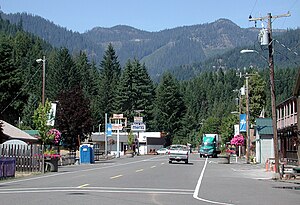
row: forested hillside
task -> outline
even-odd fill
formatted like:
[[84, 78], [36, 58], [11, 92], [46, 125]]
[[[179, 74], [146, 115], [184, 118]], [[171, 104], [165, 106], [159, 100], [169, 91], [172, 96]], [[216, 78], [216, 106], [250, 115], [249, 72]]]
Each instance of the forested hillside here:
[[[170, 72], [164, 72], [160, 82], [154, 83], [149, 74], [147, 67], [140, 59], [128, 58], [124, 66], [120, 62], [115, 44], [108, 44], [99, 63], [91, 62], [84, 51], [74, 54], [67, 48], [54, 48], [39, 38], [22, 30], [22, 25], [15, 26], [0, 18], [0, 119], [28, 129], [37, 129], [31, 118], [41, 101], [42, 89], [42, 65], [35, 60], [46, 56], [46, 83], [45, 96], [50, 102], [58, 101], [57, 116], [54, 127], [61, 130], [64, 145], [73, 148], [78, 145], [78, 137], [82, 140], [86, 138], [89, 133], [98, 129], [99, 124], [104, 124], [104, 116], [106, 112], [110, 116], [115, 113], [124, 113], [131, 123], [136, 110], [145, 110], [141, 113], [147, 126], [147, 131], [158, 131], [166, 133], [167, 143], [191, 143], [197, 146], [202, 132], [212, 132], [221, 134], [225, 143], [233, 136], [233, 124], [237, 123], [238, 118], [230, 113], [238, 109], [235, 100], [237, 94], [232, 91], [244, 85], [244, 78], [240, 78], [236, 75], [237, 71], [236, 67], [223, 66], [227, 57], [220, 56], [215, 69], [202, 72], [188, 80], [180, 81]], [[267, 111], [266, 115], [270, 117], [269, 77], [268, 68], [256, 66], [250, 67], [250, 63], [246, 60], [247, 68], [244, 72], [255, 74], [249, 81], [250, 87], [250, 112], [251, 122], [258, 116], [263, 108]], [[298, 57], [292, 58], [292, 54], [287, 62], [294, 62], [289, 66], [277, 66], [275, 71], [277, 100], [280, 101], [291, 96], [295, 80], [299, 67], [294, 63], [299, 63]], [[295, 30], [287, 33], [292, 36], [284, 43], [291, 45], [299, 46], [299, 36]], [[228, 58], [233, 55], [228, 52]]]
[[109, 43], [112, 43], [118, 55], [120, 63], [123, 67], [129, 58], [135, 58], [146, 64], [149, 73], [152, 78], [158, 78], [165, 70], [171, 70], [176, 66], [193, 64], [201, 62], [238, 46], [250, 45], [257, 37], [258, 29], [245, 29], [241, 28], [229, 20], [225, 19], [220, 19], [211, 23], [180, 27], [154, 32], [149, 32], [122, 25], [109, 28], [96, 27], [82, 34], [57, 26], [53, 23], [40, 17], [24, 13], [12, 14], [6, 14], [2, 13], [3, 18], [8, 19], [14, 24], [20, 25], [23, 29], [40, 37], [55, 47], [67, 47], [72, 54], [77, 53], [81, 50], [86, 52], [89, 59], [99, 63], [103, 57], [104, 51]]

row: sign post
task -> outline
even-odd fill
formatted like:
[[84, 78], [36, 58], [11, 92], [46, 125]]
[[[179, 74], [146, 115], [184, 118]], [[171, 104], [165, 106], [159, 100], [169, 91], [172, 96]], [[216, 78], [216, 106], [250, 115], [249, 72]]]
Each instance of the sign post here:
[[123, 114], [113, 114], [113, 117], [109, 119], [111, 120], [109, 121], [113, 121], [115, 122], [111, 124], [112, 126], [111, 130], [116, 130], [117, 132], [117, 158], [121, 157], [120, 156], [120, 136], [119, 131], [123, 129], [123, 124], [121, 123], [124, 123], [124, 127], [126, 127], [127, 123], [127, 118], [124, 117]]

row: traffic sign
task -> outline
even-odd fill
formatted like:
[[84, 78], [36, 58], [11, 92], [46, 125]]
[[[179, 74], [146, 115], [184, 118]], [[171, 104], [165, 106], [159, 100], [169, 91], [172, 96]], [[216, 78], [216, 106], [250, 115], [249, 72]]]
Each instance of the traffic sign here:
[[107, 131], [106, 135], [108, 136], [112, 136], [112, 124], [107, 124]]

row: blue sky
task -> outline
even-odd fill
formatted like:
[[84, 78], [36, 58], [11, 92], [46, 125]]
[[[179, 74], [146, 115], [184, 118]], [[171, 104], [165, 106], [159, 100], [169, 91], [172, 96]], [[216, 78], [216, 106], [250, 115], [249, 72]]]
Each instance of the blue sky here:
[[[71, 30], [80, 32], [81, 33], [98, 26], [103, 27], [111, 27], [117, 25], [128, 25], [142, 30], [151, 31], [157, 31], [182, 26], [208, 23], [213, 22], [220, 18], [226, 18], [231, 20], [242, 28], [254, 26], [254, 23], [247, 20], [250, 14], [254, 17], [266, 16], [268, 12], [274, 15], [283, 14], [291, 11], [291, 17], [278, 19], [273, 22], [273, 28], [300, 28], [300, 0], [0, 0], [1, 10], [6, 13], [25, 12], [40, 16], [51, 21], [56, 24]], [[261, 28], [261, 23], [258, 22], [257, 27]]]

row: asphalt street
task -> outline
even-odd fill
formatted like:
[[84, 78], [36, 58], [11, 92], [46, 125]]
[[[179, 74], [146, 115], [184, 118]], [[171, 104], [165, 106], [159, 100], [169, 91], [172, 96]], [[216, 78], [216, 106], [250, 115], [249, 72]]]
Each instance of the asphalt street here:
[[224, 164], [220, 163], [220, 159], [206, 158], [199, 158], [199, 154], [191, 154], [188, 165], [182, 162], [169, 164], [167, 155], [151, 156], [139, 156], [132, 158], [121, 158], [97, 162], [94, 164], [85, 164], [59, 167], [59, 172], [55, 172], [37, 175], [10, 180], [0, 181], [0, 189], [1, 205], [9, 205], [22, 204], [26, 205], [51, 204], [120, 204], [124, 205], [135, 204], [163, 204], [167, 205], [182, 204], [298, 204], [300, 198], [299, 185], [292, 183], [281, 182], [272, 180], [272, 172], [266, 172], [261, 165], [254, 165], [246, 164], [242, 161], [234, 162], [230, 164]]

